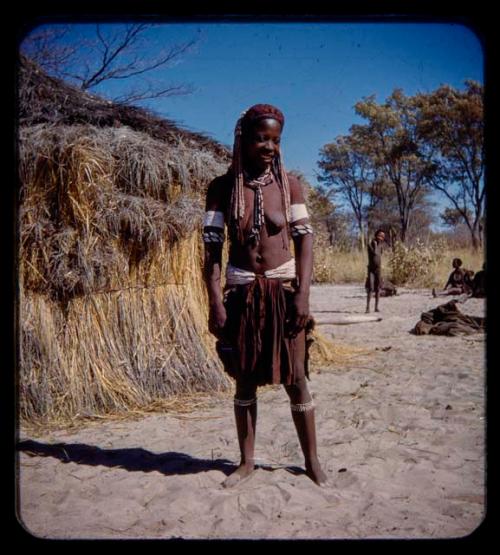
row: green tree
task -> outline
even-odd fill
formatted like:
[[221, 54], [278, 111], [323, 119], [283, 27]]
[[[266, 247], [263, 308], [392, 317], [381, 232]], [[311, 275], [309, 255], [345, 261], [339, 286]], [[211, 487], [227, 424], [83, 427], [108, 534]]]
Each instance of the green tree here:
[[355, 104], [356, 113], [367, 120], [368, 124], [352, 126], [350, 131], [357, 144], [362, 145], [364, 152], [369, 158], [378, 173], [382, 172], [384, 177], [392, 186], [396, 201], [399, 221], [400, 240], [405, 243], [415, 209], [422, 209], [429, 191], [429, 179], [434, 171], [434, 165], [422, 153], [422, 140], [418, 132], [419, 109], [413, 97], [406, 97], [400, 89], [396, 89], [384, 104], [377, 104], [374, 94]]
[[450, 201], [453, 213], [461, 218], [469, 230], [473, 249], [482, 247], [485, 198], [484, 175], [484, 123], [483, 88], [478, 82], [466, 81], [466, 89], [461, 91], [447, 85], [442, 86], [432, 93], [416, 95], [416, 100], [420, 113], [418, 125], [419, 135], [426, 146], [426, 155], [433, 163], [435, 170], [427, 176], [429, 185], [441, 193]]
[[369, 201], [365, 209], [365, 215], [367, 231], [368, 236], [372, 236], [376, 229], [382, 228], [385, 230], [399, 230], [399, 224], [398, 208], [392, 184], [385, 178], [382, 177], [373, 184], [370, 193]]
[[325, 145], [320, 152], [320, 159], [318, 163], [320, 170], [319, 180], [325, 183], [331, 194], [338, 197], [347, 202], [353, 214], [358, 230], [360, 246], [364, 249], [366, 238], [366, 211], [368, 206], [376, 204], [376, 193], [379, 189], [380, 182], [376, 167], [370, 157], [361, 146], [355, 136], [338, 136], [333, 143]]

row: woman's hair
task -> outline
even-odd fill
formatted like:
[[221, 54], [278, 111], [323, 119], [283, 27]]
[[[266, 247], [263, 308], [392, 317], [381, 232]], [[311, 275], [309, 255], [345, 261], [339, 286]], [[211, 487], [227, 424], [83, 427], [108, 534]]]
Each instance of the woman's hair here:
[[242, 135], [247, 135], [249, 132], [257, 122], [263, 119], [273, 119], [279, 122], [282, 130], [283, 130], [285, 118], [282, 112], [277, 108], [268, 104], [257, 104], [245, 111], [240, 119], [241, 121], [241, 129]]
[[[245, 210], [245, 204], [243, 188], [244, 182], [242, 156], [242, 138], [248, 134], [256, 123], [263, 119], [274, 119], [280, 123], [281, 129], [284, 127], [284, 114], [277, 108], [268, 104], [256, 104], [243, 112], [237, 122], [235, 129], [235, 135], [233, 149], [233, 158], [230, 170], [233, 177], [233, 186], [231, 195], [229, 219], [232, 229], [236, 232], [236, 236], [242, 244], [244, 241], [243, 232], [241, 228], [241, 219], [243, 218]], [[272, 170], [279, 184], [285, 208], [285, 216], [288, 224], [290, 214], [290, 198], [289, 185], [287, 175], [283, 165], [280, 151], [273, 160], [272, 166]]]
[[454, 258], [452, 262], [452, 265], [455, 265], [455, 263], [458, 267], [462, 266], [462, 260], [459, 258]]

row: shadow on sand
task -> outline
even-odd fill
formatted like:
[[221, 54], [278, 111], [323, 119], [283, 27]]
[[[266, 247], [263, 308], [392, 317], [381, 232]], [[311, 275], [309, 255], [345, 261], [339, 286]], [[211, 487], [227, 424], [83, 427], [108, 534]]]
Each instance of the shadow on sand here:
[[[113, 467], [122, 468], [129, 471], [149, 472], [156, 471], [168, 476], [177, 475], [193, 474], [215, 470], [221, 471], [228, 477], [238, 466], [226, 459], [199, 459], [186, 454], [177, 452], [153, 453], [141, 448], [103, 449], [99, 447], [83, 444], [58, 443], [48, 444], [31, 440], [19, 441], [16, 450], [22, 451], [31, 456], [54, 457], [65, 463], [71, 462], [84, 465]], [[302, 474], [305, 470], [294, 466], [289, 466], [283, 468], [294, 474]], [[264, 464], [256, 464], [257, 468], [271, 471], [276, 469], [272, 466]]]

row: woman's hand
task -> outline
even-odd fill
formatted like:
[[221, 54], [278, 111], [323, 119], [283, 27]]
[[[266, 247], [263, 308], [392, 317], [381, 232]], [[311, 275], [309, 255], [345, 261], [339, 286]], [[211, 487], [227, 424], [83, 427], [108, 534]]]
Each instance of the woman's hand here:
[[227, 318], [226, 310], [222, 302], [215, 304], [210, 306], [209, 315], [209, 330], [217, 339], [222, 339], [223, 331]]
[[310, 316], [309, 313], [309, 296], [298, 291], [294, 294], [292, 313], [289, 323], [290, 327], [290, 333], [291, 337], [295, 337], [301, 330], [305, 328]]

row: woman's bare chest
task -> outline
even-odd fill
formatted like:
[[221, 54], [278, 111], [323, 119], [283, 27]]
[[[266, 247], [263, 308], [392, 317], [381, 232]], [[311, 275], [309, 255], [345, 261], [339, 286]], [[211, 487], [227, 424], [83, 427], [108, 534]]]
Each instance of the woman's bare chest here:
[[245, 214], [244, 219], [245, 227], [251, 227], [257, 210], [262, 210], [264, 215], [264, 224], [272, 230], [280, 231], [284, 227], [286, 222], [284, 210], [285, 210], [281, 191], [277, 182], [273, 180], [269, 185], [261, 187], [262, 197], [262, 203], [259, 209], [258, 191], [253, 188], [248, 187], [244, 187], [245, 205]]

